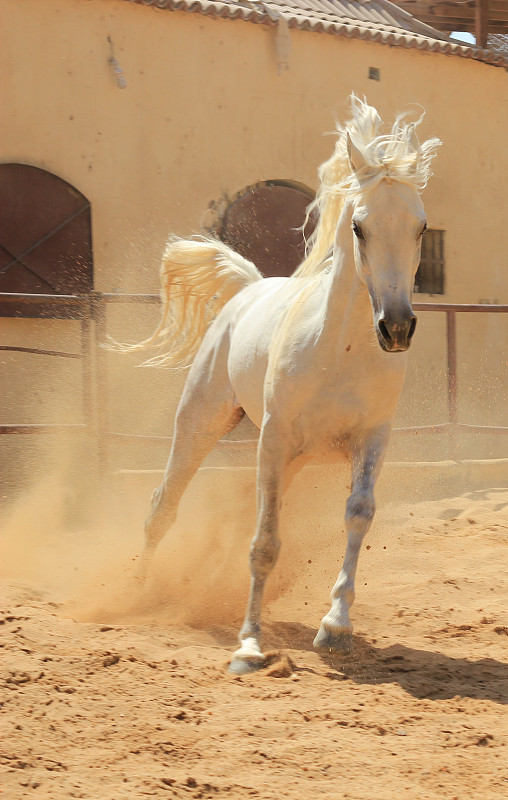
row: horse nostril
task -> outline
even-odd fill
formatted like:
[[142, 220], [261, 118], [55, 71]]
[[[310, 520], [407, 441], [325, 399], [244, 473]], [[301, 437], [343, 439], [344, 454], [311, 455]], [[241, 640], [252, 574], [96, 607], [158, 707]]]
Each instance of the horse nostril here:
[[378, 334], [383, 348], [392, 351], [406, 350], [409, 346], [416, 327], [417, 318], [414, 315], [401, 317], [397, 321], [388, 316], [384, 316], [377, 321]]
[[387, 326], [384, 320], [380, 319], [378, 322], [378, 325], [379, 331], [386, 342], [389, 343], [393, 340]]

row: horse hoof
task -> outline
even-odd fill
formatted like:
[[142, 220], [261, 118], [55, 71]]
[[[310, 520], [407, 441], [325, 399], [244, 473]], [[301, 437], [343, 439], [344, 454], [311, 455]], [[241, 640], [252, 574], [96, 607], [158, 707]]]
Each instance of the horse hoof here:
[[265, 666], [264, 660], [260, 660], [233, 658], [228, 667], [228, 673], [241, 676], [247, 674], [258, 671]]
[[259, 643], [255, 637], [251, 636], [241, 640], [241, 647], [233, 653], [232, 659], [230, 663], [228, 671], [237, 675], [241, 675], [257, 671], [261, 669], [265, 666], [266, 660], [260, 649]]
[[314, 640], [313, 645], [315, 649], [329, 653], [331, 652], [350, 653], [352, 649], [352, 635], [351, 631], [346, 630], [335, 632], [322, 626], [319, 630]]

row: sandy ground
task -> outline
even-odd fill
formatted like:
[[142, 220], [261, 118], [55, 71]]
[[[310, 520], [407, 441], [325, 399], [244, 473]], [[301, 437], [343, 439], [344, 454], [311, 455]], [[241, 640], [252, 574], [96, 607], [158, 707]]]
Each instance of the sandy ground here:
[[151, 584], [141, 591], [129, 576], [140, 542], [141, 510], [133, 510], [124, 496], [123, 509], [95, 524], [67, 520], [65, 499], [49, 481], [8, 511], [2, 538], [0, 640], [0, 759], [2, 800], [82, 798], [112, 800], [145, 798], [261, 798], [265, 800], [327, 798], [358, 800], [500, 798], [508, 797], [508, 643], [506, 546], [508, 539], [508, 489], [471, 491], [456, 497], [383, 504], [361, 555], [354, 612], [354, 650], [350, 656], [325, 657], [312, 651], [312, 638], [327, 605], [343, 546], [342, 525], [332, 524], [333, 507], [320, 517], [316, 496], [305, 496], [286, 516], [284, 550], [264, 613], [266, 649], [273, 654], [268, 669], [236, 679], [225, 672], [245, 606], [248, 536], [231, 536], [238, 519], [249, 522], [253, 511], [248, 499], [231, 509], [232, 488], [221, 480], [223, 512], [206, 516], [210, 495], [187, 502], [187, 515], [179, 521], [179, 540], [163, 544]]

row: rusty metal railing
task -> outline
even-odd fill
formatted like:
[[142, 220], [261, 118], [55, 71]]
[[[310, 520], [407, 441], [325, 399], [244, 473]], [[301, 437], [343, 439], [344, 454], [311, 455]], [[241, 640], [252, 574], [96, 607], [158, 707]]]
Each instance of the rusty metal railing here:
[[[82, 390], [84, 423], [52, 424], [10, 424], [0, 423], [0, 434], [50, 434], [82, 432], [91, 428], [93, 418], [92, 381], [93, 370], [92, 363], [93, 358], [90, 343], [91, 333], [92, 305], [93, 301], [90, 296], [30, 294], [14, 293], [0, 293], [0, 300], [15, 305], [21, 303], [27, 308], [27, 318], [30, 318], [30, 307], [43, 305], [54, 310], [58, 313], [63, 311], [80, 323], [81, 331], [80, 342], [81, 348], [79, 353], [58, 350], [4, 345], [0, 346], [0, 351], [26, 353], [68, 359], [79, 359], [82, 363]], [[37, 312], [33, 318], [39, 318]]]
[[478, 304], [417, 303], [413, 303], [413, 311], [438, 312], [446, 314], [447, 380], [448, 422], [432, 425], [397, 428], [393, 431], [397, 433], [444, 433], [449, 435], [451, 458], [456, 458], [458, 447], [458, 439], [460, 431], [471, 433], [508, 434], [508, 427], [500, 426], [487, 426], [473, 425], [459, 422], [458, 405], [458, 374], [457, 351], [457, 322], [456, 318], [458, 313], [508, 313], [508, 305]]
[[[107, 305], [120, 303], [155, 305], [161, 303], [157, 294], [130, 294], [93, 292], [85, 296], [0, 293], [0, 301], [26, 305], [51, 306], [58, 310], [64, 310], [81, 324], [81, 352], [77, 353], [2, 345], [0, 350], [83, 360], [82, 381], [84, 423], [63, 425], [32, 425], [0, 424], [0, 434], [55, 433], [81, 431], [86, 430], [93, 434], [99, 450], [99, 462], [105, 469], [108, 458], [108, 442], [143, 442], [147, 444], [159, 444], [170, 440], [169, 436], [147, 436], [121, 433], [109, 430], [108, 409], [109, 388], [108, 383], [107, 352], [100, 346], [107, 339]], [[456, 316], [460, 313], [508, 313], [508, 305], [425, 303], [413, 303], [414, 311], [446, 313], [448, 421], [438, 424], [396, 428], [395, 433], [410, 433], [449, 434], [452, 457], [456, 457], [458, 438], [460, 431], [473, 433], [508, 434], [508, 427], [464, 424], [459, 421], [458, 404], [457, 331]], [[242, 447], [241, 443], [227, 442], [218, 443], [225, 447]]]

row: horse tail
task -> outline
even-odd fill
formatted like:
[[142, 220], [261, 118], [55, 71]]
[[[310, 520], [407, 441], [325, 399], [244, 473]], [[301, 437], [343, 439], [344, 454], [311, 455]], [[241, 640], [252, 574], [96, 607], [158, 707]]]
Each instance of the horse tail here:
[[196, 236], [189, 239], [170, 237], [163, 255], [160, 271], [162, 310], [160, 322], [153, 334], [142, 342], [131, 345], [119, 345], [113, 342], [113, 348], [125, 352], [139, 351], [152, 346], [160, 348], [158, 354], [143, 363], [147, 366], [169, 366], [179, 368], [187, 366], [195, 355], [210, 324], [230, 299], [247, 286], [263, 278], [255, 265], [222, 242], [212, 237]]

